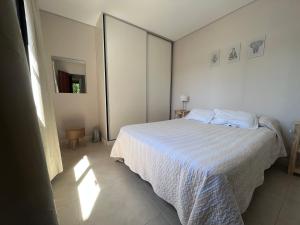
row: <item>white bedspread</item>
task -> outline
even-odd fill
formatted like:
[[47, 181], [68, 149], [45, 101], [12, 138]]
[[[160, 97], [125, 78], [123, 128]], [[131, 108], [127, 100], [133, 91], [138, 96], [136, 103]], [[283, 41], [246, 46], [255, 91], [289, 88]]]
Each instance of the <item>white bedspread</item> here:
[[241, 215], [247, 208], [251, 200], [254, 189], [263, 183], [264, 177], [264, 170], [270, 167], [278, 157], [285, 156], [285, 148], [275, 130], [263, 127], [254, 130], [228, 127], [220, 125], [205, 124], [191, 120], [179, 119], [160, 122], [127, 126], [122, 128], [111, 152], [111, 157], [123, 158], [125, 163], [129, 168], [151, 184], [156, 194], [174, 206], [183, 225], [243, 224]]

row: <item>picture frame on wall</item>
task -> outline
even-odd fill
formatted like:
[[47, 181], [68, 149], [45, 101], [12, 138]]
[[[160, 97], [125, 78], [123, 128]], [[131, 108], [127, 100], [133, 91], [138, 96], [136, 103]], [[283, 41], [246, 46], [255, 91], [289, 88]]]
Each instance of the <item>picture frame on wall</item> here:
[[266, 36], [264, 35], [265, 36], [258, 37], [251, 40], [247, 43], [247, 51], [248, 59], [259, 57], [260, 57], [264, 55], [265, 47]]
[[210, 60], [210, 65], [211, 67], [216, 66], [220, 64], [220, 50], [218, 50], [220, 49], [216, 50], [211, 53]]
[[238, 62], [240, 59], [241, 44], [239, 43], [234, 45], [233, 45], [226, 49], [226, 60], [229, 64], [230, 63]]

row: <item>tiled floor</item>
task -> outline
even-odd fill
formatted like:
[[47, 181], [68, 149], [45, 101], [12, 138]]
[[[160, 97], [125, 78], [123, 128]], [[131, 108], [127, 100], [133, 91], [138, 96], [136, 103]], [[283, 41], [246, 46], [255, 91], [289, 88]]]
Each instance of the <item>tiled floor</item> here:
[[[150, 185], [142, 180], [124, 165], [109, 158], [110, 148], [100, 144], [87, 144], [87, 146], [78, 148], [75, 152], [66, 148], [62, 153], [65, 171], [56, 177], [53, 182], [53, 189], [60, 225], [77, 225], [81, 224], [98, 225], [180, 225], [175, 209], [155, 195]], [[251, 204], [246, 213], [243, 214], [243, 218], [246, 225], [300, 225], [300, 177], [286, 175], [285, 162], [280, 162], [275, 164], [272, 168], [266, 171], [264, 184], [256, 190]], [[74, 171], [75, 166], [76, 177]]]

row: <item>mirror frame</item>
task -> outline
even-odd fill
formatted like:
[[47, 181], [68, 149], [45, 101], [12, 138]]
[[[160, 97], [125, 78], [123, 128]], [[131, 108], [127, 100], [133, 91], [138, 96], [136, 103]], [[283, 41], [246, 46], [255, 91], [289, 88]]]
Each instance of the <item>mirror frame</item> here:
[[57, 76], [55, 68], [55, 61], [61, 61], [69, 63], [73, 63], [82, 64], [85, 66], [85, 72], [84, 77], [85, 75], [85, 92], [79, 93], [75, 93], [78, 94], [84, 94], [88, 93], [87, 91], [87, 87], [86, 70], [86, 62], [85, 60], [69, 58], [65, 57], [55, 56], [51, 56], [52, 71], [54, 80], [54, 89], [55, 93], [60, 94], [76, 94], [74, 93], [67, 93], [59, 92], [57, 80]]

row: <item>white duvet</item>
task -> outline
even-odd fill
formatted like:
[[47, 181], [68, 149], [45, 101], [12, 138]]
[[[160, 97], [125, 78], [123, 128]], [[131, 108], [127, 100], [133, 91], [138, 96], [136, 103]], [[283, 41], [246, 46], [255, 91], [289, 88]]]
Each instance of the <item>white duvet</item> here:
[[247, 208], [251, 200], [254, 189], [263, 183], [264, 177], [264, 170], [270, 167], [278, 157], [286, 155], [280, 134], [278, 135], [278, 131], [263, 127], [254, 130], [229, 127], [219, 125], [205, 124], [191, 120], [179, 119], [160, 122], [127, 126], [122, 128], [112, 149], [111, 157], [123, 158], [125, 163], [129, 168], [151, 184], [156, 194], [174, 206], [183, 225], [216, 224], [243, 224], [241, 215]]

